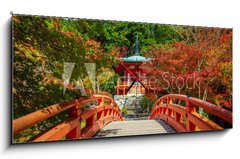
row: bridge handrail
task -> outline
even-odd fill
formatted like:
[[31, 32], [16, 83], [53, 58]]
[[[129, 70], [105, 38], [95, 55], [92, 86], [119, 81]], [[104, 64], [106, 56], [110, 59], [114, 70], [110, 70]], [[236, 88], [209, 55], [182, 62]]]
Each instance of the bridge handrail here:
[[[232, 124], [232, 112], [205, 101], [197, 99], [198, 98], [189, 97], [185, 95], [177, 94], [169, 94], [163, 96], [156, 101], [153, 107], [149, 117], [151, 119], [162, 119], [172, 126], [178, 131], [195, 131], [196, 129], [197, 128], [201, 130], [209, 130], [222, 129], [220, 126], [202, 116], [195, 111], [195, 107], [200, 107], [204, 109], [205, 111], [214, 115], [231, 124]], [[173, 103], [174, 100], [180, 100], [185, 102], [185, 106], [178, 105]], [[185, 118], [185, 122], [183, 122], [182, 118]]]
[[[123, 120], [121, 112], [118, 106], [114, 100], [108, 96], [104, 95], [94, 95], [88, 98], [84, 97], [66, 102], [61, 103], [50, 106], [29, 114], [21, 117], [13, 121], [13, 135], [15, 136], [19, 133], [58, 114], [69, 109], [70, 111], [69, 117], [64, 121], [54, 126], [48, 130], [34, 137], [31, 141], [44, 141], [59, 140], [64, 137], [67, 139], [85, 138], [93, 136], [96, 132], [110, 122], [116, 120]], [[85, 105], [89, 104], [93, 105], [91, 104], [96, 103], [95, 107], [91, 107], [83, 111]], [[82, 129], [81, 126], [82, 121], [86, 121], [86, 126]]]

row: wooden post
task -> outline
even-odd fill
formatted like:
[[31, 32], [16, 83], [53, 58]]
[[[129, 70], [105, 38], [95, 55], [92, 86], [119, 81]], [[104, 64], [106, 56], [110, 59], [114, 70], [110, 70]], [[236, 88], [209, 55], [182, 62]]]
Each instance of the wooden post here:
[[172, 115], [172, 110], [168, 108], [167, 110], [167, 114], [170, 118]]
[[[81, 136], [81, 118], [79, 121], [79, 124], [66, 135], [66, 139], [79, 139]], [[81, 112], [80, 107], [81, 107], [79, 102], [80, 101], [76, 100], [75, 99], [76, 105], [73, 109], [72, 107], [72, 110], [69, 115], [70, 118], [76, 118], [80, 116], [81, 116]]]
[[104, 117], [104, 110], [99, 112], [98, 112], [97, 116], [97, 120], [102, 120]]
[[172, 98], [167, 98], [168, 105], [169, 104], [173, 104]]
[[195, 131], [196, 129], [196, 125], [195, 125], [189, 121], [188, 116], [188, 114], [190, 114], [195, 111], [194, 105], [192, 104], [188, 101], [186, 101], [186, 110], [187, 112], [185, 117], [186, 119], [186, 130], [189, 131]]
[[180, 122], [181, 118], [181, 114], [180, 114], [176, 112], [175, 113], [175, 121]]
[[92, 116], [86, 120], [86, 126], [93, 126], [95, 122], [95, 115]]
[[116, 87], [117, 91], [117, 95], [119, 95], [119, 91], [118, 84]]

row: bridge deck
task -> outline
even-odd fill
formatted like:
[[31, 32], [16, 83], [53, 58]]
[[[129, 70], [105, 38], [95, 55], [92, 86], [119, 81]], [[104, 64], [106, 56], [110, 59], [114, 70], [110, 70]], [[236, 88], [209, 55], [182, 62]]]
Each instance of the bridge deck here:
[[135, 120], [133, 121], [118, 121], [112, 122], [110, 123], [101, 130], [95, 135], [96, 138], [103, 137], [113, 137], [126, 136], [141, 135], [154, 134], [173, 133], [176, 131], [162, 120]]

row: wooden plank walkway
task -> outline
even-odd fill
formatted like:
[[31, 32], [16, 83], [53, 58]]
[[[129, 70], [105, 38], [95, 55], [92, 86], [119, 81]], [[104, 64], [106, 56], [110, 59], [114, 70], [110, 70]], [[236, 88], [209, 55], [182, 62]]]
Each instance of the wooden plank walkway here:
[[162, 120], [134, 120], [132, 121], [115, 121], [110, 123], [101, 130], [95, 135], [95, 138], [108, 137], [113, 137], [128, 136], [143, 135], [154, 134], [173, 133], [175, 132], [175, 130]]

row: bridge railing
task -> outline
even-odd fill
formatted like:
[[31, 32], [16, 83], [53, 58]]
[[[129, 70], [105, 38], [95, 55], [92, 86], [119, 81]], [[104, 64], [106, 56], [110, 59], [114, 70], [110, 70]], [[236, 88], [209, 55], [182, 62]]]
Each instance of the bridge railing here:
[[[207, 112], [214, 115], [231, 124], [232, 124], [232, 112], [205, 101], [201, 100], [191, 97], [187, 97], [186, 95], [174, 94], [170, 94], [162, 97], [157, 100], [154, 105], [150, 114], [149, 119], [161, 119], [163, 120], [173, 127], [176, 131], [181, 132], [185, 132], [201, 130], [202, 131], [223, 129], [222, 127], [210, 120], [202, 116], [196, 111], [196, 107], [202, 108]], [[183, 103], [184, 107], [178, 104], [176, 104], [176, 100], [179, 103]]]
[[[88, 138], [93, 136], [101, 129], [107, 124], [112, 121], [123, 120], [121, 112], [118, 106], [113, 99], [105, 95], [93, 95], [92, 97], [86, 98], [81, 97], [81, 98], [58, 104], [53, 105], [48, 107], [29, 114], [14, 120], [13, 123], [13, 135], [15, 136], [25, 130], [32, 127], [37, 124], [42, 122], [64, 111], [70, 110], [70, 114], [66, 120], [56, 125], [44, 132], [32, 138], [30, 141], [34, 142], [47, 141], [60, 140], [63, 138], [69, 139], [73, 139]], [[84, 129], [82, 126], [83, 120], [85, 124]]]

